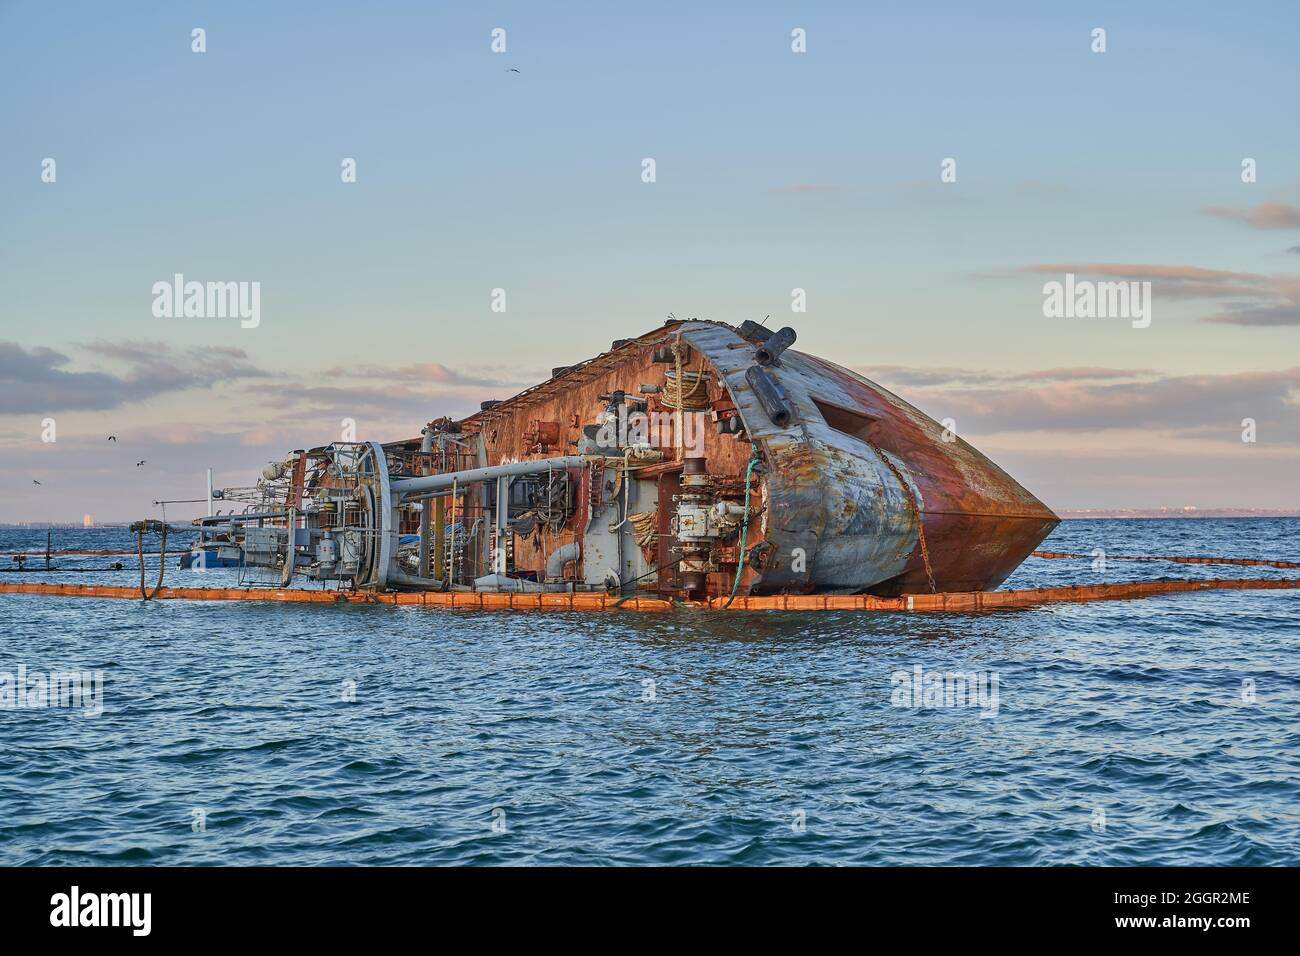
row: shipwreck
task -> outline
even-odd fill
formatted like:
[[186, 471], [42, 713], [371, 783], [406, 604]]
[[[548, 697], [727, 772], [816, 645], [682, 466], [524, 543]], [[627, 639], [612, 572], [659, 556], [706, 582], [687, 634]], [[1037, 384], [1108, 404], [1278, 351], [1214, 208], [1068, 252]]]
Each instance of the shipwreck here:
[[853, 371], [793, 349], [794, 330], [696, 320], [673, 320], [645, 335], [615, 341], [608, 352], [554, 371], [548, 380], [463, 418], [433, 418], [418, 435], [398, 442], [343, 442], [298, 451], [268, 465], [254, 486], [212, 491], [209, 515], [200, 519], [194, 560], [234, 564], [283, 587], [297, 577], [350, 591], [598, 592], [698, 601], [773, 594], [896, 595], [991, 590], [1003, 582], [1056, 526], [1059, 517], [983, 454], [905, 401]]

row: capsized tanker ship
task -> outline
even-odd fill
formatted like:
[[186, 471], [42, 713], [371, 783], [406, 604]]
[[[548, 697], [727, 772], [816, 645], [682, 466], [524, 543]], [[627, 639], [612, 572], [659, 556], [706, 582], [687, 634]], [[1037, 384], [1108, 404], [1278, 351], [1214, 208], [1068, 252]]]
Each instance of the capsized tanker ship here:
[[794, 330], [696, 320], [670, 322], [579, 364], [554, 369], [551, 379], [467, 417], [432, 419], [417, 437], [393, 443], [349, 442], [301, 450], [267, 466], [255, 487], [223, 489], [215, 495], [233, 511], [199, 519], [203, 548], [284, 586], [297, 577], [357, 590], [593, 591], [697, 600], [752, 594], [898, 594], [988, 590], [999, 586], [1055, 527], [1059, 517], [976, 449], [892, 393], [848, 369], [793, 349]]

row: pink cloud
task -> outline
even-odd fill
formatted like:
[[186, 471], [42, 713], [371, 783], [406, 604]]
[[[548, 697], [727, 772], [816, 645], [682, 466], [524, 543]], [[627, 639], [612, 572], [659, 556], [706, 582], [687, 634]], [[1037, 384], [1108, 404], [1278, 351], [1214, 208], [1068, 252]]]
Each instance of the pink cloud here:
[[1223, 207], [1209, 207], [1202, 210], [1205, 214], [1221, 219], [1242, 222], [1254, 228], [1267, 230], [1300, 228], [1300, 205], [1274, 201], [1266, 202], [1245, 210], [1240, 210]]
[[1153, 293], [1162, 298], [1181, 300], [1228, 300], [1218, 313], [1202, 318], [1204, 322], [1260, 327], [1300, 325], [1300, 281], [1293, 276], [1260, 274], [1183, 265], [1078, 262], [1065, 263], [1032, 264], [1019, 267], [1014, 272], [1062, 276], [1068, 273], [1084, 276], [1097, 276], [1115, 280], [1152, 282]]

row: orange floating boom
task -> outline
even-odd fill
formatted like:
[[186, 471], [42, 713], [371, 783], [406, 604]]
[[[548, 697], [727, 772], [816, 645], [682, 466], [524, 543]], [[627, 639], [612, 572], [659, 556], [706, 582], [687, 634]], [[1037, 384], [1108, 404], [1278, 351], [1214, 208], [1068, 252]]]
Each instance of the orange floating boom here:
[[[780, 595], [737, 597], [728, 610], [969, 612], [1048, 604], [1133, 599], [1193, 591], [1222, 590], [1273, 590], [1300, 589], [1300, 579], [1216, 579], [1201, 581], [1150, 581], [1016, 590], [912, 594], [895, 597], [864, 595]], [[621, 598], [602, 592], [387, 592], [335, 591], [292, 589], [162, 587], [155, 599], [190, 600], [263, 601], [326, 604], [339, 603], [405, 605], [458, 609], [670, 611], [676, 608], [723, 611], [726, 599], [717, 597], [706, 602], [678, 602], [656, 597]], [[65, 597], [140, 599], [140, 588], [124, 586], [0, 582], [0, 592]]]

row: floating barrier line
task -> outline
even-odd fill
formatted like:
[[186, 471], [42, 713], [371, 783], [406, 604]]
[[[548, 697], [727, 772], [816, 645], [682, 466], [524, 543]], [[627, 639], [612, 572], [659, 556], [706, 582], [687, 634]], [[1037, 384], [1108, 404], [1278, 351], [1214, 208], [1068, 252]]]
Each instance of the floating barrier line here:
[[[1291, 569], [1300, 567], [1300, 562], [1275, 560], [1216, 557], [1188, 556], [1135, 556], [1104, 554], [1105, 560], [1160, 562], [1161, 561], [1188, 564], [1215, 564], [1245, 566], [1262, 566]], [[1031, 556], [1047, 559], [1095, 559], [1095, 555], [1087, 554], [1043, 551], [1034, 551]]]
[[[135, 548], [130, 550], [54, 550], [47, 552], [43, 550], [35, 551], [6, 551], [0, 552], [0, 556], [46, 557], [47, 553], [50, 557], [65, 556], [106, 556], [137, 555]], [[188, 553], [190, 549], [165, 551], [166, 555], [180, 555]], [[145, 551], [152, 556], [160, 553], [153, 551]]]
[[[1216, 579], [1203, 581], [1177, 580], [1150, 581], [1001, 591], [928, 593], [889, 597], [865, 595], [781, 595], [736, 597], [727, 609], [728, 598], [719, 597], [706, 602], [676, 602], [664, 598], [638, 596], [623, 598], [602, 592], [368, 592], [283, 589], [199, 587], [161, 587], [154, 596], [158, 600], [261, 601], [322, 604], [377, 604], [462, 609], [671, 611], [675, 606], [705, 610], [825, 610], [943, 612], [969, 612], [1049, 604], [1134, 599], [1191, 591], [1300, 589], [1300, 579]], [[139, 587], [78, 584], [0, 582], [0, 592], [66, 597], [141, 599]]]
[[[130, 572], [137, 571], [138, 567], [134, 564], [115, 567], [61, 567], [57, 566], [19, 569], [0, 566], [0, 574], [21, 574], [27, 576], [38, 576], [42, 574], [84, 574]], [[155, 569], [157, 565], [149, 564], [148, 569]]]

